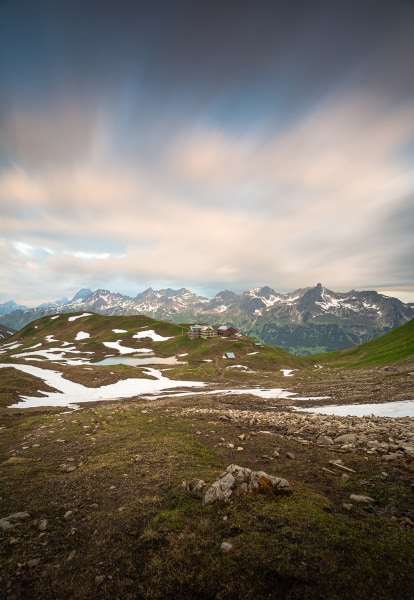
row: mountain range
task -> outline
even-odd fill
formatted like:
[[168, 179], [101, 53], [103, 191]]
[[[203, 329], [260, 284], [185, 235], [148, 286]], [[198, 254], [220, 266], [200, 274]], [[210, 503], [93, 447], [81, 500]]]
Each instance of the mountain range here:
[[131, 315], [140, 314], [175, 323], [208, 323], [212, 325], [231, 324], [243, 333], [253, 336], [270, 345], [283, 348], [291, 353], [303, 355], [349, 348], [374, 339], [402, 325], [414, 317], [414, 307], [395, 298], [386, 296], [374, 291], [352, 291], [345, 293], [333, 292], [319, 283], [314, 287], [302, 288], [290, 293], [280, 293], [268, 286], [254, 288], [240, 294], [224, 289], [211, 299], [199, 296], [185, 288], [176, 290], [169, 288], [156, 291], [150, 288], [133, 297], [100, 289], [96, 290], [82, 289], [69, 301], [65, 298], [33, 308], [22, 307], [10, 302], [0, 305], [0, 325], [18, 330], [40, 317], [52, 314], [87, 311], [105, 315]]

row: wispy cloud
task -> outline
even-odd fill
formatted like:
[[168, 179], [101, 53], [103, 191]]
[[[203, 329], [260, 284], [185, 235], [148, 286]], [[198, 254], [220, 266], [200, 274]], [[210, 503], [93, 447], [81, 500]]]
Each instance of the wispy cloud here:
[[[137, 12], [130, 6], [130, 22], [120, 22], [119, 14], [102, 15], [99, 27], [114, 43], [112, 56], [95, 29], [88, 35], [65, 8], [52, 13], [59, 36], [52, 39], [39, 18], [23, 27], [10, 7], [4, 15], [20, 40], [43, 40], [32, 52], [32, 72], [24, 52], [15, 54], [15, 70], [0, 61], [7, 92], [0, 119], [1, 278], [3, 299], [45, 299], [74, 292], [78, 286], [108, 287], [131, 293], [152, 282], [208, 289], [212, 293], [225, 286], [238, 290], [265, 283], [284, 291], [320, 281], [333, 288], [378, 287], [407, 290], [414, 285], [412, 228], [414, 176], [414, 68], [410, 59], [414, 50], [414, 9], [407, 4], [382, 2], [375, 13], [358, 6], [358, 19], [322, 0], [294, 17], [290, 3], [280, 3], [279, 11], [242, 10], [236, 18], [225, 10], [182, 11], [181, 6], [160, 16], [146, 7], [137, 25], [142, 37], [133, 30]], [[10, 34], [3, 28], [2, 46], [10, 49]], [[76, 31], [84, 62], [71, 40]]]

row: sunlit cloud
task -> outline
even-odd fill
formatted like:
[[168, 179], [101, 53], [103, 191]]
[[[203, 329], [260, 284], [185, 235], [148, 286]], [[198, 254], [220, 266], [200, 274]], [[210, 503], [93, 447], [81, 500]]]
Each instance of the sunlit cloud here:
[[[109, 258], [111, 256], [110, 253], [102, 253], [80, 252], [74, 252], [73, 255], [74, 256], [83, 260], [105, 260]], [[69, 254], [71, 253], [66, 253]]]
[[[68, 48], [47, 36], [41, 16], [23, 30], [37, 42], [41, 32], [51, 45], [46, 57], [34, 42], [30, 65], [24, 53], [16, 59], [17, 71], [0, 62], [0, 76], [6, 83], [7, 100], [0, 108], [0, 271], [3, 299], [37, 297], [40, 289], [50, 297], [75, 293], [77, 287], [113, 287], [123, 281], [124, 289], [139, 291], [141, 282], [164, 281], [175, 287], [189, 286], [209, 288], [211, 294], [227, 286], [240, 291], [263, 283], [284, 291], [321, 282], [339, 290], [374, 286], [414, 294], [412, 219], [414, 135], [413, 63], [414, 22], [407, 2], [390, 11], [383, 2], [374, 14], [360, 4], [356, 21], [338, 13], [332, 3], [320, 1], [310, 9], [305, 2], [299, 18], [290, 3], [267, 9], [263, 15], [250, 8], [229, 19], [211, 7], [168, 24], [147, 5], [139, 22], [124, 23], [117, 12], [101, 16], [112, 44], [110, 52], [96, 31], [85, 32], [67, 21], [65, 9], [54, 9]], [[7, 31], [0, 23], [6, 48], [15, 20], [11, 16]]]

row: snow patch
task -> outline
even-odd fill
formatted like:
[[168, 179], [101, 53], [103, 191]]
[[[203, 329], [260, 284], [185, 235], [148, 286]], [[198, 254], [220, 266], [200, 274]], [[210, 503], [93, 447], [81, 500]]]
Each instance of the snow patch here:
[[410, 400], [406, 401], [399, 401], [376, 404], [366, 404], [336, 405], [319, 407], [305, 408], [299, 408], [295, 407], [295, 410], [299, 410], [314, 413], [330, 415], [345, 416], [355, 416], [359, 417], [368, 416], [389, 417], [393, 418], [410, 417], [414, 417], [414, 401]]
[[68, 320], [69, 322], [77, 320], [77, 319], [92, 315], [92, 313], [88, 313], [86, 312], [80, 315], [75, 315], [68, 318]]
[[109, 400], [128, 398], [141, 394], [151, 394], [178, 387], [183, 388], [202, 387], [206, 384], [201, 382], [183, 381], [174, 381], [164, 377], [160, 371], [152, 368], [147, 368], [144, 373], [156, 379], [131, 378], [97, 388], [90, 388], [64, 378], [61, 372], [41, 368], [30, 365], [12, 364], [0, 364], [0, 368], [12, 367], [40, 378], [48, 385], [59, 391], [55, 392], [42, 392], [44, 397], [22, 397], [22, 401], [11, 406], [13, 408], [31, 408], [41, 406], [56, 406], [76, 408], [79, 402], [85, 402]]
[[221, 305], [215, 308], [215, 312], [220, 313], [226, 312], [225, 311], [229, 308], [225, 305]]
[[75, 339], [76, 341], [89, 338], [90, 336], [90, 334], [86, 332], [82, 331], [79, 331], [76, 336]]
[[151, 353], [154, 351], [151, 349], [141, 348], [139, 349], [126, 347], [121, 345], [121, 340], [119, 340], [115, 342], [103, 342], [103, 346], [104, 345], [109, 348], [117, 350], [120, 354], [143, 353]]
[[133, 338], [137, 339], [146, 338], [150, 338], [154, 341], [166, 341], [170, 339], [175, 336], [169, 337], [165, 337], [158, 334], [153, 330], [145, 330], [140, 332], [139, 332], [132, 336]]

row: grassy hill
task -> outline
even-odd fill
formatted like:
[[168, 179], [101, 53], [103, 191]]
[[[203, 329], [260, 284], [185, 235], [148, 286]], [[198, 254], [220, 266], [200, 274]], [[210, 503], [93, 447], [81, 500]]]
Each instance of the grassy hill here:
[[408, 361], [412, 362], [414, 355], [414, 320], [411, 320], [402, 326], [376, 339], [369, 342], [346, 350], [333, 352], [326, 354], [313, 356], [313, 359], [327, 365], [341, 367], [367, 367], [378, 366], [395, 363], [402, 364]]
[[[188, 324], [174, 324], [157, 320], [146, 316], [104, 316], [92, 313], [84, 317], [81, 312], [42, 318], [29, 324], [6, 341], [10, 344], [21, 343], [18, 353], [27, 348], [32, 348], [37, 344], [45, 345], [45, 340], [48, 336], [56, 341], [51, 343], [71, 342], [82, 353], [90, 352], [90, 362], [96, 361], [111, 353], [117, 353], [106, 348], [103, 343], [120, 341], [124, 345], [139, 350], [145, 346], [161, 357], [183, 354], [187, 354], [186, 360], [195, 363], [208, 360], [223, 359], [223, 354], [230, 351], [235, 353], [237, 360], [242, 359], [248, 367], [265, 370], [269, 368], [294, 368], [310, 364], [307, 360], [292, 355], [281, 349], [265, 345], [259, 348], [255, 347], [255, 340], [246, 336], [240, 336], [228, 338], [216, 337], [215, 338], [190, 340], [186, 334], [189, 328]], [[151, 336], [139, 338], [134, 337], [138, 332], [153, 331], [159, 336], [171, 339], [159, 341], [154, 341]], [[89, 336], [78, 340], [79, 332], [85, 333]]]
[[[97, 387], [114, 383], [122, 379], [145, 377], [144, 368], [122, 364], [103, 366], [95, 364], [108, 356], [119, 356], [123, 349], [128, 350], [127, 356], [154, 356], [154, 365], [157, 369], [157, 359], [176, 357], [180, 364], [174, 364], [168, 370], [168, 379], [210, 382], [218, 382], [222, 385], [269, 385], [269, 378], [279, 384], [284, 379], [280, 369], [306, 368], [310, 364], [307, 360], [291, 355], [284, 350], [265, 345], [257, 349], [253, 339], [246, 336], [227, 338], [220, 337], [191, 340], [187, 337], [188, 325], [178, 325], [160, 321], [144, 316], [108, 316], [80, 313], [44, 317], [29, 324], [0, 346], [0, 362], [6, 363], [29, 364], [60, 371], [69, 380], [90, 387]], [[15, 402], [19, 395], [39, 396], [50, 389], [37, 377], [19, 372], [11, 368], [3, 371], [0, 386], [0, 406], [7, 406]], [[226, 352], [234, 352], [235, 359], [224, 358]]]

